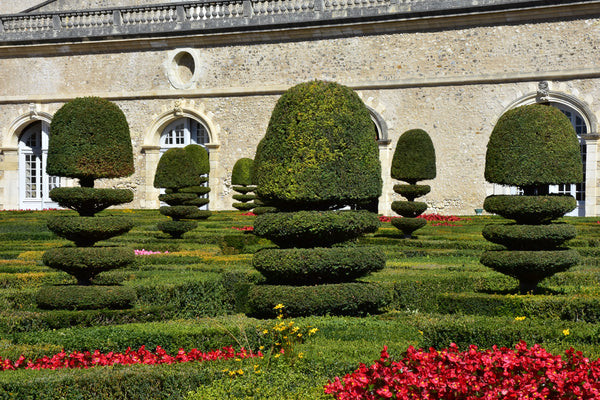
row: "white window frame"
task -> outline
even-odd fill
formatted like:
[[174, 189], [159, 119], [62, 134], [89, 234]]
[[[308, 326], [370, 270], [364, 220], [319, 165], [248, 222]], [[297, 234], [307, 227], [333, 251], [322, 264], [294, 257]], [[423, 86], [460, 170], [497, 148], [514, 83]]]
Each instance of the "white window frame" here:
[[[50, 189], [61, 186], [61, 180], [59, 177], [51, 176], [46, 173], [46, 165], [48, 149], [49, 131], [49, 123], [42, 121], [37, 121], [27, 126], [23, 131], [19, 139], [19, 205], [20, 209], [26, 209], [41, 210], [51, 208], [58, 208], [58, 204], [52, 201], [49, 196]], [[35, 142], [30, 142], [33, 137]]]

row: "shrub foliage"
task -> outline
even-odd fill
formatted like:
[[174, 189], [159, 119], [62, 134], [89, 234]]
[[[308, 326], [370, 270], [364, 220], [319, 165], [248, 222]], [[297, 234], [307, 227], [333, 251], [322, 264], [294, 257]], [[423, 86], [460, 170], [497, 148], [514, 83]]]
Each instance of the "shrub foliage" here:
[[252, 202], [256, 197], [256, 195], [252, 193], [257, 189], [253, 184], [253, 166], [254, 162], [253, 159], [247, 158], [240, 158], [234, 165], [231, 178], [232, 189], [238, 193], [233, 195], [233, 199], [238, 201], [233, 203], [233, 207], [241, 211], [247, 211], [252, 210], [256, 205]]
[[[319, 314], [357, 314], [377, 311], [384, 303], [382, 294], [370, 286], [350, 281], [384, 266], [383, 256], [373, 251], [359, 248], [328, 248], [334, 245], [357, 238], [367, 232], [374, 232], [380, 224], [377, 216], [367, 211], [338, 211], [345, 206], [360, 207], [380, 197], [382, 182], [375, 131], [368, 109], [351, 89], [335, 83], [312, 81], [295, 86], [282, 95], [273, 112], [264, 138], [259, 143], [254, 161], [253, 182], [257, 184], [257, 216], [254, 227], [254, 234], [270, 239], [281, 248], [260, 252], [254, 256], [255, 267], [264, 275], [269, 283], [279, 283], [283, 286], [266, 285], [256, 286], [249, 290], [249, 314], [266, 318], [271, 315], [276, 304], [284, 302], [291, 316]], [[315, 286], [297, 286], [314, 284], [320, 284]]]
[[124, 177], [131, 175], [134, 171], [132, 145], [127, 121], [125, 116], [118, 106], [111, 102], [97, 97], [86, 97], [76, 99], [65, 104], [53, 116], [49, 141], [46, 171], [50, 175], [80, 179], [81, 186], [92, 187], [95, 179]]
[[545, 278], [566, 270], [580, 262], [577, 251], [562, 249], [563, 242], [575, 237], [575, 229], [563, 224], [551, 225], [551, 221], [576, 208], [576, 201], [572, 196], [556, 195], [547, 195], [549, 184], [578, 183], [582, 181], [582, 165], [578, 139], [569, 119], [559, 110], [548, 105], [533, 104], [516, 108], [505, 113], [498, 121], [491, 135], [487, 148], [485, 174], [486, 180], [493, 183], [520, 186], [525, 195], [513, 196], [488, 196], [484, 203], [484, 210], [515, 220], [516, 224], [486, 227], [483, 232], [485, 239], [506, 246], [506, 250], [486, 251], [481, 258], [481, 263], [497, 271], [518, 279], [521, 293], [536, 292], [538, 283]]
[[391, 172], [391, 177], [409, 184], [395, 184], [392, 190], [408, 199], [393, 202], [391, 206], [392, 210], [403, 217], [392, 221], [393, 226], [402, 231], [405, 238], [411, 238], [414, 231], [426, 225], [426, 221], [418, 218], [427, 208], [427, 204], [423, 202], [415, 202], [414, 199], [425, 195], [431, 190], [429, 185], [417, 185], [417, 181], [434, 179], [436, 175], [436, 161], [435, 150], [430, 136], [423, 129], [413, 129], [403, 133], [398, 140], [392, 161]]
[[160, 200], [170, 205], [159, 208], [160, 213], [173, 219], [167, 223], [158, 224], [159, 229], [174, 238], [181, 238], [183, 234], [196, 228], [198, 224], [188, 220], [196, 220], [208, 218], [211, 213], [207, 210], [199, 210], [199, 208], [209, 203], [209, 199], [205, 197], [210, 191], [209, 187], [203, 186], [208, 180], [207, 176], [210, 168], [208, 152], [202, 146], [193, 144], [182, 148], [173, 148], [166, 151], [159, 161], [154, 179], [154, 187], [165, 189], [165, 193], [158, 196]]

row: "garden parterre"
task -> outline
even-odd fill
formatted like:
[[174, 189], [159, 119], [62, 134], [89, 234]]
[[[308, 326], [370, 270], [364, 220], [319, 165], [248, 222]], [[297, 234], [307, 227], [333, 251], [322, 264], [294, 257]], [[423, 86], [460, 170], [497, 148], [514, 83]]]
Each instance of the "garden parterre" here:
[[[446, 219], [439, 216], [416, 234], [418, 239], [407, 241], [385, 218], [379, 230], [360, 241], [383, 248], [388, 260], [386, 268], [363, 279], [380, 283], [393, 294], [382, 314], [364, 317], [309, 317], [296, 319], [294, 323], [317, 327], [319, 331], [294, 349], [303, 356], [291, 365], [282, 357], [271, 362], [248, 360], [223, 360], [212, 363], [156, 366], [154, 370], [145, 365], [101, 367], [83, 371], [4, 371], [0, 377], [0, 398], [76, 398], [88, 395], [109, 399], [197, 398], [200, 391], [208, 398], [242, 398], [248, 390], [259, 388], [266, 398], [332, 398], [323, 392], [324, 385], [380, 358], [381, 348], [387, 347], [391, 360], [399, 360], [409, 347], [442, 350], [457, 342], [459, 351], [468, 351], [471, 344], [487, 350], [494, 346], [512, 348], [523, 339], [530, 347], [537, 343], [555, 356], [572, 347], [592, 360], [600, 357], [600, 336], [597, 300], [600, 290], [597, 256], [600, 252], [600, 234], [596, 218], [568, 218], [577, 228], [578, 236], [568, 244], [583, 254], [582, 264], [541, 282], [541, 296], [517, 296], [517, 281], [479, 265], [480, 252], [493, 246], [480, 236], [483, 225], [503, 221], [499, 218], [487, 216]], [[163, 217], [156, 211], [112, 210], [106, 214], [126, 213], [134, 217], [135, 227], [128, 234], [108, 240], [106, 244], [126, 245], [148, 253], [138, 255], [133, 266], [98, 276], [99, 283], [120, 283], [136, 288], [138, 302], [132, 310], [44, 311], [37, 309], [32, 295], [44, 284], [70, 283], [70, 276], [41, 265], [41, 255], [47, 248], [69, 244], [45, 229], [47, 216], [58, 213], [68, 215], [71, 211], [0, 211], [0, 357], [34, 359], [66, 352], [124, 352], [129, 348], [162, 348], [175, 355], [180, 347], [206, 352], [228, 346], [255, 350], [272, 345], [270, 338], [260, 334], [275, 323], [243, 317], [243, 286], [263, 279], [250, 265], [251, 253], [271, 243], [239, 228], [252, 226], [254, 217], [237, 212], [217, 212], [177, 242], [156, 229], [156, 222]], [[149, 391], [143, 387], [150, 384], [160, 389]], [[275, 395], [269, 386], [280, 388]]]

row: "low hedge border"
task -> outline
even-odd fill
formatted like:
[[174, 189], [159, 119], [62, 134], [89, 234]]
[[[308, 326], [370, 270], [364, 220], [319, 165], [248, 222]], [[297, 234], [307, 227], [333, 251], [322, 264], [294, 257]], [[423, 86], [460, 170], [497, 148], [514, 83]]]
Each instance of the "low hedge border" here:
[[278, 304], [285, 304], [286, 317], [298, 317], [318, 315], [336, 315], [359, 316], [378, 313], [380, 309], [391, 301], [391, 292], [378, 283], [356, 282], [354, 283], [346, 283], [309, 286], [259, 285], [253, 285], [248, 288], [248, 298], [246, 304], [246, 315], [257, 318], [277, 318], [277, 311], [273, 308]]
[[265, 213], [257, 216], [254, 223], [254, 233], [258, 236], [265, 237], [281, 247], [285, 248], [296, 247], [327, 247], [334, 244], [354, 239], [366, 233], [374, 233], [378, 228], [381, 222], [376, 214], [366, 211], [299, 211], [295, 212]]
[[600, 299], [596, 296], [568, 296], [552, 295], [548, 296], [542, 295], [531, 296], [513, 295], [501, 295], [474, 293], [448, 293], [438, 295], [439, 313], [496, 316], [524, 316], [532, 318], [544, 318], [595, 323], [600, 323]]
[[76, 285], [59, 285], [55, 286], [46, 286], [41, 288], [36, 295], [36, 302], [41, 309], [83, 310], [94, 309], [124, 309], [131, 308], [136, 300], [136, 293], [133, 288], [125, 286], [110, 286], [92, 285], [88, 286]]
[[331, 283], [350, 282], [367, 274], [381, 270], [385, 267], [385, 256], [381, 250], [374, 247], [333, 247], [335, 248], [285, 249], [263, 249], [255, 253], [252, 259], [252, 266], [262, 274], [270, 284], [306, 285], [324, 283]]
[[566, 195], [529, 196], [519, 195], [493, 195], [485, 198], [483, 207], [488, 212], [499, 215], [508, 219], [514, 219], [520, 224], [540, 224], [547, 223], [552, 220], [558, 218], [575, 209], [576, 205], [576, 201], [574, 197]]

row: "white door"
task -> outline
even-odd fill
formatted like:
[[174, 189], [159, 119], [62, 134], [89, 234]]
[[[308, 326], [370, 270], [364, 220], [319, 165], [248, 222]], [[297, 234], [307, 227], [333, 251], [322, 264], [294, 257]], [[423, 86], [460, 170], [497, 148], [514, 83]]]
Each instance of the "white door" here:
[[49, 197], [50, 190], [56, 187], [60, 186], [60, 178], [47, 175], [45, 170], [47, 154], [49, 126], [47, 122], [39, 121], [28, 126], [23, 132], [20, 138], [19, 145], [19, 183], [20, 209], [28, 209], [39, 210], [59, 207]]

